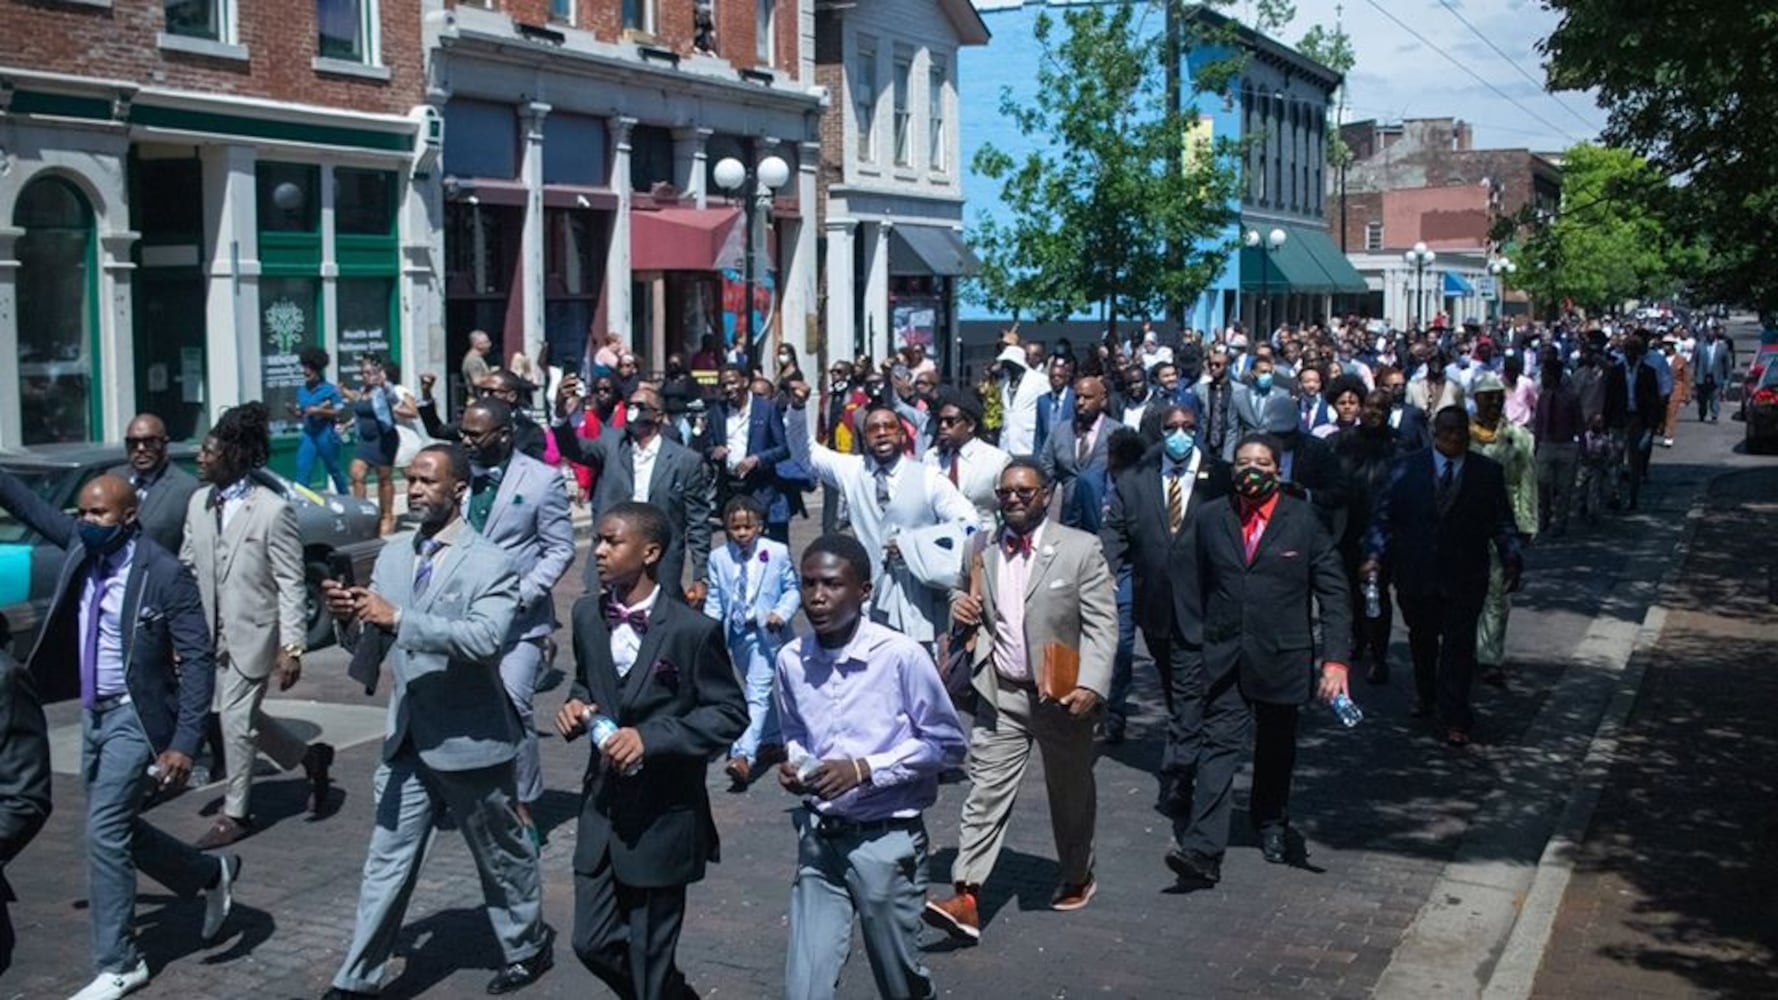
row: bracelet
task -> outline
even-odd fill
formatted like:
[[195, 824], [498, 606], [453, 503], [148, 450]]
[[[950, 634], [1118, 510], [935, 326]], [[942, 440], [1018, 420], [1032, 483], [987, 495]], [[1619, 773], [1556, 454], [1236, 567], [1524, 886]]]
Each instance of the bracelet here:
[[862, 785], [864, 779], [859, 759], [854, 758], [851, 762], [854, 768], [856, 785]]

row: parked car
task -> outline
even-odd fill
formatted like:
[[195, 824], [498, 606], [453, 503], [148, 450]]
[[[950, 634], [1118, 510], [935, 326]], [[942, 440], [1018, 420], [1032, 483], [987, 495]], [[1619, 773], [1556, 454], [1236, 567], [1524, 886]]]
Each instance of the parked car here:
[[[307, 594], [307, 646], [313, 650], [333, 643], [332, 620], [320, 598], [319, 582], [349, 561], [356, 579], [366, 582], [383, 541], [378, 533], [377, 504], [345, 495], [317, 493], [265, 468], [252, 473], [256, 481], [292, 503], [303, 548]], [[12, 636], [15, 651], [21, 658], [30, 651], [54, 590], [64, 553], [0, 509], [0, 625]], [[120, 448], [99, 444], [67, 444], [20, 450], [0, 450], [0, 465], [53, 505], [72, 511], [81, 488], [90, 480], [125, 461]], [[189, 445], [171, 445], [170, 459], [187, 468], [194, 466], [197, 448]]]
[[1764, 453], [1778, 448], [1778, 363], [1765, 365], [1759, 381], [1753, 387], [1746, 400], [1745, 407], [1745, 450], [1750, 453]]

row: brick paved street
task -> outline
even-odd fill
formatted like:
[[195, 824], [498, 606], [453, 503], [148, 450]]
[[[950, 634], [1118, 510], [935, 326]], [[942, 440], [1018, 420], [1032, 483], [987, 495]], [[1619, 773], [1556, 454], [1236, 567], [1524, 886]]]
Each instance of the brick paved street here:
[[[1150, 711], [1137, 718], [1130, 741], [1100, 761], [1099, 894], [1087, 911], [1065, 916], [1046, 911], [1056, 872], [1041, 781], [1028, 776], [1005, 853], [984, 894], [987, 921], [981, 946], [966, 950], [929, 940], [931, 965], [946, 996], [1141, 997], [1259, 995], [1362, 996], [1370, 994], [1478, 815], [1522, 792], [1519, 767], [1562, 768], [1569, 760], [1530, 761], [1521, 743], [1598, 613], [1640, 620], [1632, 578], [1658, 575], [1693, 493], [1726, 457], [1739, 424], [1686, 430], [1679, 449], [1660, 452], [1643, 513], [1537, 549], [1510, 635], [1514, 682], [1506, 693], [1479, 687], [1480, 743], [1467, 754], [1452, 754], [1407, 712], [1411, 699], [1404, 635], [1397, 633], [1395, 680], [1385, 689], [1356, 686], [1367, 720], [1348, 732], [1321, 709], [1305, 711], [1293, 814], [1312, 852], [1303, 868], [1265, 866], [1239, 815], [1222, 885], [1214, 890], [1180, 895], [1160, 862], [1169, 824], [1152, 809], [1159, 719]], [[343, 749], [336, 766], [344, 797], [336, 814], [314, 823], [301, 813], [302, 781], [291, 775], [266, 780], [255, 798], [266, 829], [239, 846], [246, 862], [230, 936], [211, 949], [194, 941], [202, 909], [145, 884], [139, 915], [145, 949], [158, 973], [144, 997], [310, 997], [324, 990], [346, 944], [370, 822], [369, 778], [377, 750], [374, 739]], [[711, 786], [725, 853], [708, 880], [692, 889], [681, 958], [693, 983], [705, 997], [765, 998], [780, 991], [793, 841], [786, 813], [794, 802], [767, 782], [732, 796], [713, 768]], [[22, 940], [17, 966], [0, 986], [0, 998], [64, 996], [89, 978], [80, 785], [73, 775], [57, 774], [55, 817], [9, 874], [23, 901], [13, 909]], [[387, 996], [479, 996], [498, 954], [478, 906], [479, 890], [460, 839], [442, 835], [413, 901], [402, 943], [406, 963]], [[546, 916], [562, 933], [557, 968], [523, 995], [543, 998], [605, 995], [567, 950], [575, 784], [587, 748], [545, 739]], [[344, 657], [334, 651], [314, 656], [296, 696], [344, 706], [368, 703], [343, 677]], [[949, 873], [963, 788], [951, 784], [928, 816], [937, 883]], [[180, 836], [196, 836], [217, 796], [202, 789], [155, 809], [153, 821]], [[868, 966], [856, 951], [841, 996], [873, 996]], [[1597, 717], [1563, 721], [1583, 747]], [[1159, 700], [1152, 678], [1143, 677], [1136, 695], [1147, 706]], [[538, 696], [545, 717], [564, 697], [560, 686]], [[73, 722], [70, 705], [52, 708], [52, 728]], [[1527, 799], [1532, 820], [1552, 810]], [[797, 543], [813, 532], [800, 522]]]

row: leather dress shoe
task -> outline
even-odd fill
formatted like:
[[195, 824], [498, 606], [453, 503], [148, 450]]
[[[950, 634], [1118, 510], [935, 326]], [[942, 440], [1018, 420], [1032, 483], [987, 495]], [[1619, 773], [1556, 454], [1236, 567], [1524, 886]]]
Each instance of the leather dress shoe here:
[[323, 742], [316, 742], [308, 747], [302, 759], [302, 765], [311, 789], [310, 812], [318, 815], [324, 811], [331, 786], [330, 771], [335, 755], [334, 746]]
[[981, 931], [976, 889], [958, 884], [952, 898], [945, 900], [927, 900], [921, 916], [926, 924], [945, 933], [954, 939], [969, 942], [979, 941]]
[[1220, 880], [1220, 859], [1192, 851], [1185, 851], [1176, 846], [1170, 846], [1165, 856], [1165, 862], [1168, 868], [1183, 881], [1203, 885], [1216, 885]]
[[491, 995], [500, 995], [516, 991], [532, 983], [553, 967], [554, 932], [546, 927], [546, 934], [543, 946], [534, 956], [503, 967], [487, 984], [486, 992]]
[[1260, 831], [1262, 857], [1268, 864], [1285, 864], [1288, 860], [1288, 853], [1285, 827], [1267, 827]]
[[222, 814], [216, 821], [193, 845], [199, 850], [210, 850], [231, 845], [253, 833], [251, 819], [238, 819]]
[[730, 757], [724, 770], [731, 782], [731, 791], [745, 791], [749, 786], [751, 778], [751, 769], [747, 759], [741, 756]]

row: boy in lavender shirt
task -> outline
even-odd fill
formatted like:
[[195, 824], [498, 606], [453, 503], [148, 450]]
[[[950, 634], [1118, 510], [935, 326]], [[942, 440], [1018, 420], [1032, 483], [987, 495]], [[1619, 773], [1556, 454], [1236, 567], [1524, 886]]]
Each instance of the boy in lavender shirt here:
[[824, 535], [806, 548], [801, 564], [803, 608], [813, 631], [780, 651], [776, 665], [781, 727], [791, 759], [778, 767], [781, 786], [805, 799], [794, 820], [799, 836], [798, 866], [792, 894], [786, 986], [787, 1000], [833, 998], [849, 951], [852, 917], [857, 914], [878, 991], [883, 997], [922, 998], [936, 995], [918, 947], [928, 870], [928, 841], [920, 814], [936, 800], [939, 773], [960, 766], [967, 748], [963, 731], [932, 659], [918, 642], [865, 618], [862, 608], [870, 595], [870, 557], [862, 545], [850, 536]]

